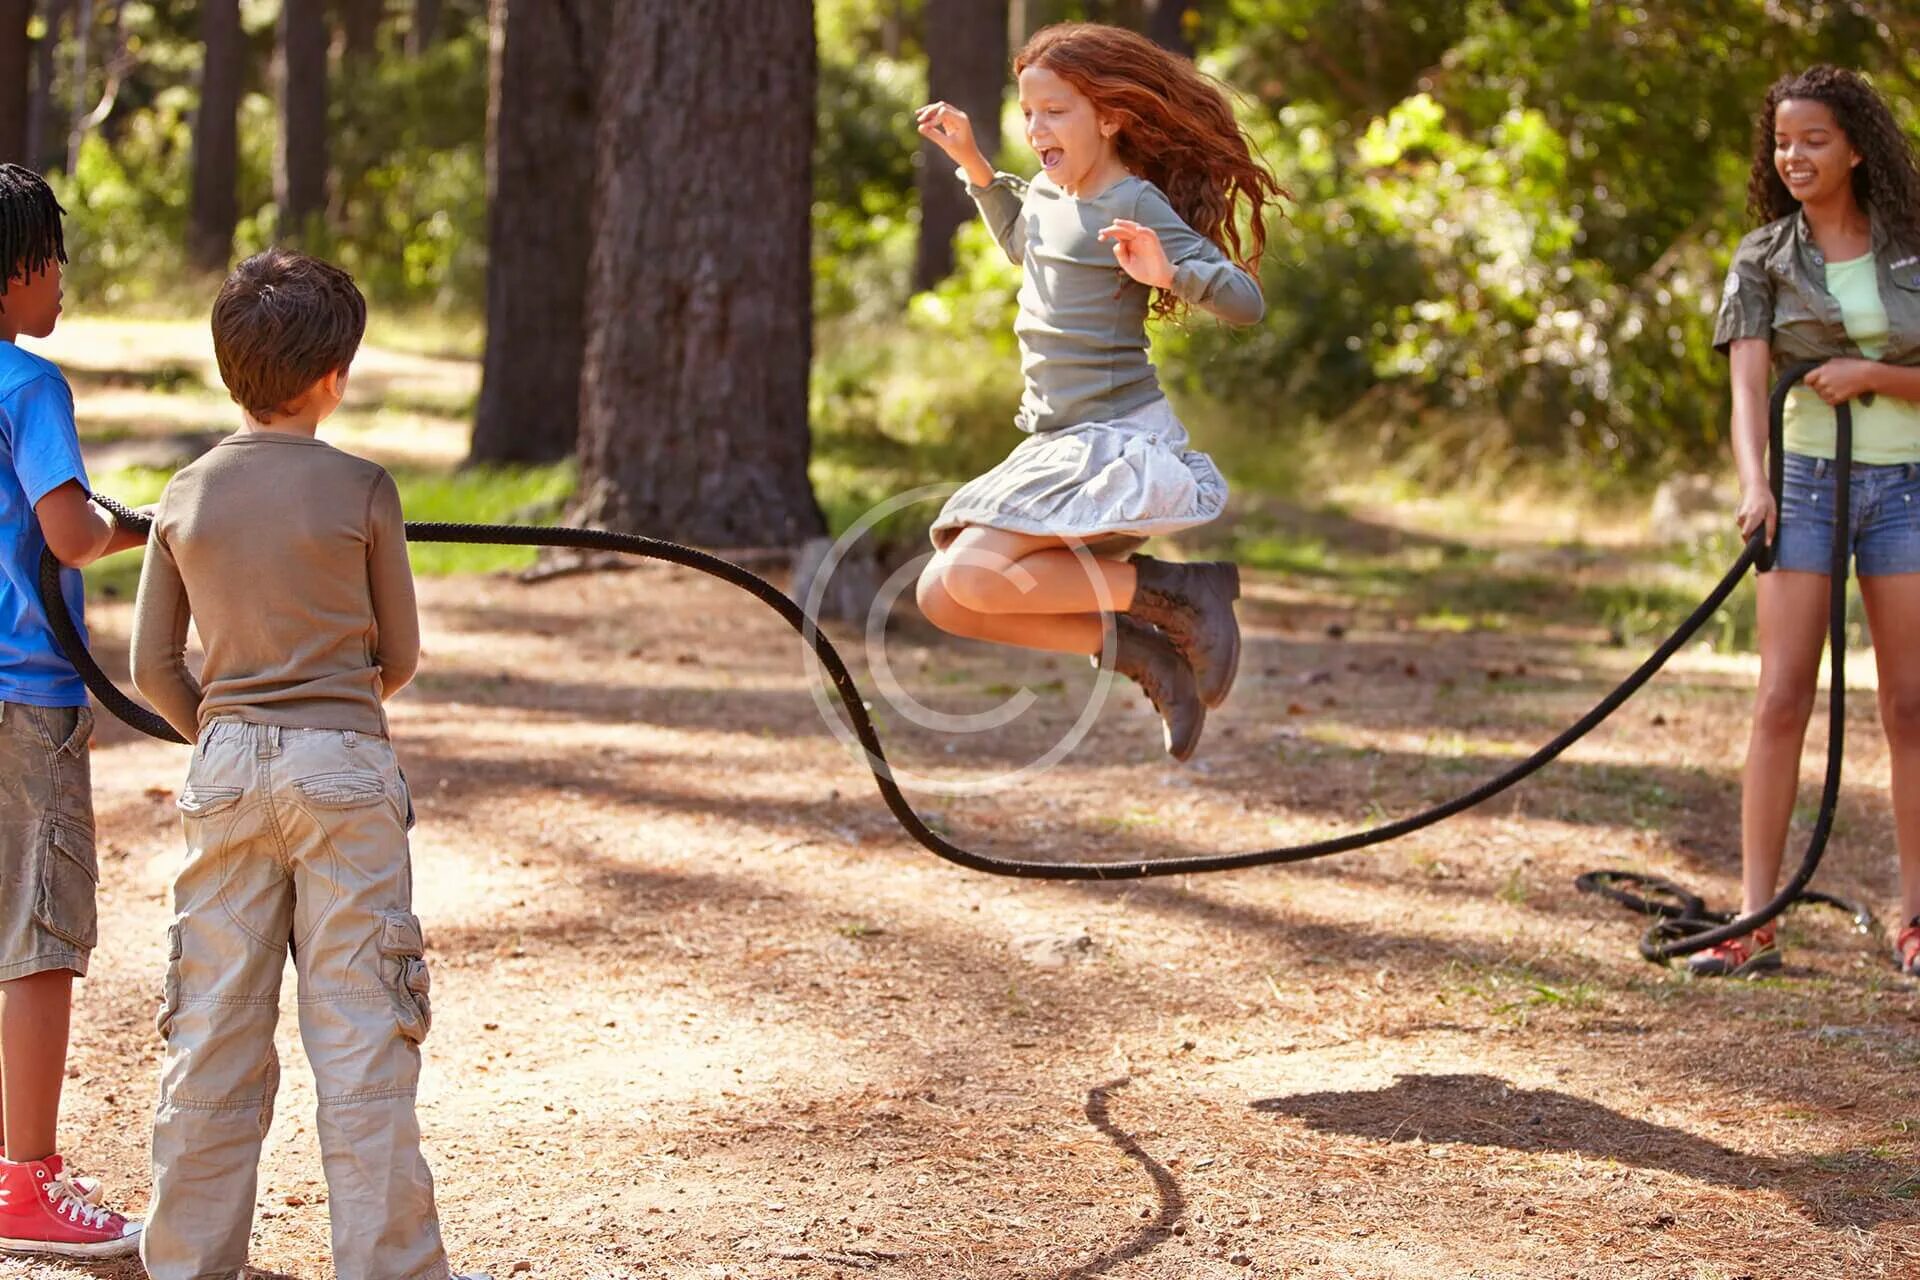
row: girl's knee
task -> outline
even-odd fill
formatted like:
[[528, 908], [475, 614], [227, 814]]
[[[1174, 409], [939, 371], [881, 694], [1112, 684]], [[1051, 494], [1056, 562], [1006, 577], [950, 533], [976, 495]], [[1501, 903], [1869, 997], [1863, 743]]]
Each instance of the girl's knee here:
[[1920, 688], [1882, 686], [1879, 693], [1879, 705], [1883, 727], [1890, 745], [1905, 749], [1920, 748]]
[[1811, 684], [1803, 686], [1786, 682], [1762, 680], [1755, 705], [1755, 728], [1757, 732], [1771, 737], [1797, 738], [1804, 733], [1812, 711], [1816, 688]]
[[937, 557], [925, 567], [917, 582], [915, 594], [916, 602], [922, 614], [932, 625], [950, 634], [965, 635], [968, 612], [955, 601], [945, 582], [945, 564]]
[[950, 561], [945, 566], [941, 580], [945, 591], [961, 607], [975, 613], [1006, 613], [1011, 599], [1023, 594], [1022, 581], [1031, 583], [1031, 577], [1014, 561], [1006, 561], [991, 557], [983, 557], [978, 560], [962, 558]]

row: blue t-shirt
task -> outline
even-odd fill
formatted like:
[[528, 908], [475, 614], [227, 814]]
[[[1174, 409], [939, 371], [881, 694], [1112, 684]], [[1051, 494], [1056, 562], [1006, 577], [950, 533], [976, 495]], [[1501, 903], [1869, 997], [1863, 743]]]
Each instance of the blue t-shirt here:
[[[77, 434], [70, 387], [55, 365], [8, 342], [0, 341], [0, 700], [46, 707], [82, 706], [87, 702], [86, 687], [59, 647], [36, 589], [42, 552], [46, 545], [34, 508], [45, 495], [71, 480], [89, 489]], [[62, 569], [61, 579], [67, 605], [85, 637], [82, 578], [78, 570]]]

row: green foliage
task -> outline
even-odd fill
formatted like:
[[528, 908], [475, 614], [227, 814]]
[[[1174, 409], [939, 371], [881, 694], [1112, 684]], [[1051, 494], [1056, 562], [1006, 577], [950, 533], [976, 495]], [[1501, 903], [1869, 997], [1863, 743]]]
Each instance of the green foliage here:
[[177, 257], [186, 226], [189, 175], [191, 94], [176, 87], [159, 96], [152, 109], [127, 122], [116, 147], [97, 134], [83, 140], [73, 174], [53, 175], [52, 182], [68, 214], [65, 225], [70, 261], [65, 276], [67, 290], [79, 297], [117, 307], [155, 287], [147, 267]]
[[1565, 0], [1479, 0], [1351, 6], [1332, 0], [1233, 0], [1212, 25], [1214, 69], [1253, 92], [1243, 117], [1295, 197], [1262, 273], [1274, 314], [1251, 341], [1202, 326], [1168, 344], [1181, 377], [1245, 404], [1283, 404], [1295, 422], [1328, 421], [1385, 453], [1417, 457], [1429, 473], [1455, 479], [1516, 456], [1577, 472], [1591, 488], [1637, 482], [1673, 463], [1724, 462], [1725, 364], [1710, 351], [1712, 312], [1730, 247], [1745, 227], [1743, 207], [1752, 111], [1772, 77], [1821, 57], [1882, 72], [1885, 85], [1912, 83], [1913, 59], [1900, 42], [1844, 6], [1823, 22], [1756, 0], [1606, 6]]
[[[1920, 81], [1911, 25], [1877, 26], [1870, 5], [1814, 11], [1747, 0], [1601, 5], [1575, 0], [1409, 0], [1358, 6], [1339, 0], [1226, 0], [1200, 6], [1202, 64], [1237, 89], [1243, 122], [1294, 197], [1271, 231], [1262, 274], [1270, 315], [1255, 331], [1230, 330], [1199, 317], [1154, 333], [1155, 359], [1169, 388], [1220, 424], [1201, 436], [1237, 480], [1284, 489], [1287, 467], [1270, 444], [1326, 435], [1429, 481], [1477, 480], [1519, 462], [1592, 493], [1636, 489], [1669, 468], [1725, 465], [1726, 365], [1710, 350], [1712, 315], [1730, 247], [1746, 227], [1744, 200], [1752, 111], [1771, 78], [1823, 58], [1875, 73], [1911, 126], [1915, 112], [1901, 92]], [[1006, 336], [1012, 312], [1009, 278], [964, 257], [954, 278], [909, 305], [910, 324], [879, 339], [900, 344], [943, 335], [921, 366], [947, 365], [955, 336], [983, 356]], [[907, 246], [875, 225], [887, 206], [866, 203], [872, 263], [901, 278]], [[836, 257], [817, 263], [824, 298], [838, 281], [861, 281], [861, 264]], [[828, 381], [826, 413], [838, 425], [860, 415], [837, 411]], [[894, 170], [891, 192], [908, 199], [904, 174]], [[1015, 379], [1012, 357], [988, 377]], [[854, 207], [846, 196], [822, 195], [835, 210]], [[917, 362], [895, 360], [891, 380]]]
[[[557, 524], [578, 483], [574, 467], [570, 462], [538, 467], [470, 467], [451, 474], [435, 470], [396, 467], [393, 472], [407, 519], [414, 522], [502, 523], [546, 525]], [[534, 548], [420, 543], [410, 547], [413, 570], [424, 577], [521, 569], [533, 563], [538, 551]]]
[[880, 56], [853, 56], [850, 46], [822, 48], [814, 163], [813, 268], [816, 316], [823, 320], [855, 314], [872, 321], [898, 312], [904, 303], [917, 223], [912, 112], [925, 95], [925, 74], [921, 64]]
[[[488, 51], [484, 5], [455, 2], [448, 9], [465, 24], [419, 57], [409, 57], [392, 41], [373, 57], [337, 65], [331, 82], [329, 141], [333, 191], [329, 215], [303, 238], [308, 247], [336, 258], [352, 271], [377, 305], [431, 305], [477, 312], [483, 300], [485, 249], [485, 133]], [[130, 63], [109, 120], [82, 140], [72, 172], [51, 175], [69, 213], [70, 291], [82, 306], [178, 309], [182, 297], [204, 303], [207, 282], [188, 279], [183, 259], [191, 182], [192, 124], [200, 65], [196, 17], [191, 7], [128, 4], [121, 15]], [[278, 112], [265, 76], [278, 6], [269, 2], [242, 5], [249, 68], [239, 113], [237, 257], [258, 251], [280, 236], [272, 179]], [[70, 36], [57, 59], [56, 109], [75, 94]], [[89, 100], [103, 88], [97, 65], [78, 89]]]
[[337, 190], [329, 230], [338, 256], [374, 297], [477, 307], [484, 301], [486, 222], [486, 162], [484, 126], [487, 112], [488, 54], [484, 28], [475, 26], [458, 38], [439, 42], [418, 58], [395, 54], [344, 67], [335, 84], [330, 141]]
[[[1803, 6], [1768, 0], [1374, 0], [1202, 0], [1194, 6], [1201, 64], [1234, 88], [1242, 120], [1294, 197], [1273, 224], [1262, 275], [1270, 316], [1254, 330], [1228, 330], [1201, 317], [1155, 331], [1155, 359], [1169, 388], [1207, 422], [1198, 436], [1242, 486], [1284, 491], [1303, 444], [1327, 440], [1427, 481], [1478, 478], [1518, 462], [1590, 491], [1633, 490], [1670, 468], [1725, 465], [1725, 364], [1710, 351], [1711, 312], [1743, 211], [1752, 109], [1772, 77], [1823, 59], [1874, 74], [1909, 127], [1920, 131], [1920, 21], [1887, 1]], [[1010, 332], [1016, 275], [973, 227], [962, 238], [956, 274], [931, 293], [909, 299], [920, 157], [909, 114], [926, 93], [919, 0], [814, 0], [820, 54], [812, 234], [818, 344], [812, 405], [826, 471], [846, 467], [844, 492], [903, 479], [954, 478], [962, 460], [1003, 453], [1019, 375]], [[447, 38], [418, 60], [401, 53], [393, 23], [373, 57], [336, 65], [332, 93], [333, 204], [313, 244], [347, 263], [385, 314], [475, 316], [483, 303], [487, 25], [483, 0], [447, 0]], [[56, 184], [71, 212], [71, 291], [79, 307], [203, 306], [206, 282], [181, 280], [198, 65], [196, 4], [115, 6], [131, 59], [114, 110]], [[248, 73], [241, 111], [239, 254], [261, 247], [277, 232], [270, 181], [276, 116], [266, 73], [278, 0], [245, 0]], [[70, 36], [56, 61], [56, 115], [103, 93], [109, 6], [97, 6], [94, 54], [76, 82]], [[1113, 0], [1028, 0], [1029, 20], [1137, 15], [1140, 6]], [[1010, 131], [1005, 164], [1032, 164]]]

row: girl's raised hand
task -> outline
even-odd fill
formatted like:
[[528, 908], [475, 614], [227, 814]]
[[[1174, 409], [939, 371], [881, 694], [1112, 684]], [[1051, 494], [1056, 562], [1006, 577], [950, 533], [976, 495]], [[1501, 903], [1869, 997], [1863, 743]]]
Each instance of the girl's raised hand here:
[[1174, 270], [1156, 233], [1144, 225], [1129, 220], [1117, 219], [1097, 234], [1100, 239], [1112, 241], [1115, 257], [1122, 270], [1134, 280], [1153, 288], [1168, 289], [1173, 284]]
[[920, 107], [916, 113], [916, 123], [918, 132], [941, 148], [956, 163], [964, 165], [969, 158], [980, 154], [967, 114], [943, 100]]

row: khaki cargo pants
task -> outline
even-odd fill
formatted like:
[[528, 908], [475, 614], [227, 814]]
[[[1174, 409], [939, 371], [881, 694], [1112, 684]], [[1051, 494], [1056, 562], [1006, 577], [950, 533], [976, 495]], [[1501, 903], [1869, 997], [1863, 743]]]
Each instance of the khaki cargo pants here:
[[431, 1012], [420, 922], [411, 912], [411, 873], [406, 831], [408, 799], [391, 744], [378, 736], [216, 720], [203, 731], [178, 803], [184, 814], [187, 856], [174, 885], [175, 915], [159, 1030], [167, 1045], [154, 1134], [154, 1194], [141, 1251], [153, 1280], [198, 1280], [234, 1276], [247, 1260], [261, 1143], [270, 1123], [278, 1076], [274, 1039], [282, 972], [290, 949], [296, 966], [301, 1037], [318, 1086], [317, 1131], [328, 1188], [334, 1266], [339, 1280], [443, 1280], [448, 1276], [430, 1175], [421, 1150], [414, 1095]]
[[0, 983], [61, 970], [84, 976], [97, 935], [95, 830], [90, 789], [88, 744], [94, 715], [85, 707], [47, 708], [16, 702], [0, 702]]

